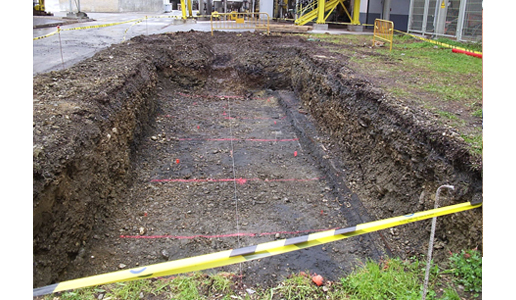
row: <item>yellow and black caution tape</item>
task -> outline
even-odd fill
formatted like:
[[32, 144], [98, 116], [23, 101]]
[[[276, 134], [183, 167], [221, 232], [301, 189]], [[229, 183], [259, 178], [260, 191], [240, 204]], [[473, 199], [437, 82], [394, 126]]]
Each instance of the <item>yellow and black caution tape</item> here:
[[58, 33], [58, 30], [55, 31], [50, 33], [42, 36], [32, 38], [34, 39], [32, 40], [37, 40], [49, 37], [54, 35]]
[[[55, 31], [46, 35], [37, 37], [34, 37], [33, 40], [37, 40], [49, 37], [61, 31], [66, 31], [81, 30], [88, 29], [101, 28], [119, 25], [130, 23], [134, 23], [131, 27], [149, 18], [166, 18], [179, 19], [182, 17], [174, 16], [147, 16], [144, 18], [134, 19], [126, 21], [110, 23], [103, 24], [97, 25], [84, 26], [69, 28], [63, 28], [57, 27], [59, 28]], [[125, 34], [127, 31], [126, 29]]]
[[67, 290], [124, 281], [139, 280], [137, 279], [160, 277], [209, 269], [263, 258], [294, 251], [327, 243], [388, 228], [436, 217], [455, 213], [480, 207], [482, 203], [474, 204], [468, 202], [459, 204], [387, 219], [361, 224], [347, 228], [330, 230], [297, 237], [269, 242], [237, 249], [229, 250], [157, 264], [136, 268], [108, 273], [67, 281], [33, 289], [33, 296], [39, 296]]
[[124, 42], [126, 37], [127, 32], [134, 26], [142, 22], [145, 19], [141, 19], [139, 20], [134, 23], [124, 31], [124, 33], [122, 41]]
[[397, 30], [395, 29], [394, 31], [402, 34], [407, 35], [420, 40], [434, 44], [440, 46], [447, 48], [454, 49], [463, 50], [461, 51], [466, 51], [477, 54], [482, 54], [482, 52], [470, 50], [462, 47], [451, 45], [441, 42], [429, 39], [416, 35], [408, 33], [403, 31]]
[[82, 30], [87, 29], [100, 28], [118, 25], [136, 22], [140, 22], [145, 19], [143, 18], [139, 18], [141, 19], [134, 19], [126, 21], [113, 23], [109, 23], [97, 25], [85, 26], [69, 28], [65, 28], [57, 27], [59, 28], [55, 31], [46, 35], [38, 37], [33, 38], [33, 40], [36, 40], [48, 37], [53, 35], [61, 31], [65, 31]]
[[68, 31], [79, 30], [90, 29], [107, 27], [119, 25], [136, 22], [143, 20], [144, 20], [144, 18], [140, 18], [138, 19], [134, 19], [126, 21], [111, 23], [102, 24], [98, 25], [94, 25], [77, 27], [69, 28], [62, 28], [61, 31]]

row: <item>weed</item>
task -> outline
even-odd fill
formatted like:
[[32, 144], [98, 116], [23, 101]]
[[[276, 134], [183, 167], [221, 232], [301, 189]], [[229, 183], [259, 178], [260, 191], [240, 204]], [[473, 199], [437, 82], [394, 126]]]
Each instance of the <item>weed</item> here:
[[458, 284], [464, 286], [465, 291], [480, 293], [482, 289], [482, 258], [478, 250], [469, 250], [465, 251], [463, 250], [459, 253], [455, 253], [450, 257], [451, 265], [452, 269], [450, 270], [456, 278], [455, 281]]
[[464, 139], [464, 141], [470, 145], [470, 152], [474, 155], [482, 155], [483, 153], [483, 137], [481, 132], [477, 134], [463, 135], [460, 136]]
[[472, 116], [482, 118], [483, 116], [483, 110], [481, 109], [479, 109], [475, 111], [472, 114]]
[[[97, 299], [97, 294], [104, 292], [104, 289], [103, 289], [96, 287], [87, 287], [89, 288], [84, 288], [71, 291], [65, 292], [60, 295], [58, 299], [63, 300], [80, 300], [87, 299], [85, 300], [92, 299], [90, 300]], [[57, 299], [51, 296], [47, 296], [46, 299]]]
[[297, 275], [292, 275], [288, 278], [277, 287], [271, 290], [271, 294], [279, 294], [282, 298], [291, 299], [313, 299], [318, 297], [315, 295], [320, 295], [322, 298], [322, 291], [316, 286], [313, 283], [309, 276]]
[[199, 299], [200, 297], [199, 292], [199, 288], [202, 283], [197, 276], [179, 276], [170, 282], [170, 288], [171, 292], [170, 295], [170, 299], [186, 299], [184, 300], [193, 299]]
[[441, 300], [462, 300], [458, 293], [452, 288], [448, 287], [444, 289], [443, 295], [441, 298]]
[[[364, 268], [360, 269], [347, 277], [342, 279], [341, 282], [345, 293], [349, 295], [351, 299], [418, 299], [421, 297], [422, 283], [421, 278], [423, 269], [419, 262], [410, 263], [397, 258], [377, 263], [371, 260], [367, 261]], [[437, 269], [433, 268], [432, 272], [434, 279]]]
[[121, 282], [112, 284], [110, 291], [107, 292], [105, 296], [107, 298], [112, 297], [117, 299], [130, 300], [135, 299], [140, 299], [140, 295], [145, 295], [153, 292], [152, 283], [150, 280], [135, 280], [137, 281]]

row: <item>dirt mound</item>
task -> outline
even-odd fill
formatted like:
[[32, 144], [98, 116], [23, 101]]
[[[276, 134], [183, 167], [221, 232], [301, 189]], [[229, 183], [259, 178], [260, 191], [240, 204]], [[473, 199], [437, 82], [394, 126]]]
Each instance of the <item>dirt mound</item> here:
[[[347, 66], [347, 58], [337, 56], [308, 43], [304, 37], [242, 33], [210, 33], [189, 32], [135, 38], [126, 43], [113, 46], [66, 70], [34, 76], [34, 173], [33, 190], [34, 286], [115, 270], [253, 244], [294, 235], [311, 230], [346, 226], [432, 208], [434, 192], [440, 184], [455, 184], [456, 192], [441, 197], [441, 206], [482, 197], [482, 169], [470, 167], [479, 163], [469, 155], [465, 145], [418, 110], [400, 105]], [[275, 277], [294, 271], [308, 269], [337, 276], [350, 271], [356, 260], [390, 254], [405, 256], [425, 253], [430, 224], [404, 225], [388, 232], [374, 234], [263, 261], [245, 264], [244, 275], [252, 282], [272, 283]], [[440, 250], [482, 247], [482, 210], [476, 210], [438, 219], [437, 246]], [[257, 238], [227, 237], [236, 232], [275, 233]]]

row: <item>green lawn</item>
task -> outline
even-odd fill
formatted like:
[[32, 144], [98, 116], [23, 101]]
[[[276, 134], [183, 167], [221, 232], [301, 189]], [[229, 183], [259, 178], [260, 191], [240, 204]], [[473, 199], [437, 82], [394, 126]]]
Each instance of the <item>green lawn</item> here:
[[[394, 35], [393, 50], [389, 51], [388, 43], [379, 47], [372, 47], [372, 35], [311, 35], [310, 39], [332, 52], [339, 53], [349, 57], [349, 66], [358, 74], [365, 77], [374, 84], [406, 104], [426, 109], [429, 113], [433, 114], [438, 121], [452, 127], [471, 147], [471, 152], [477, 155], [482, 155], [482, 120], [483, 88], [482, 59], [463, 54], [453, 53], [451, 49], [443, 47], [405, 35]], [[475, 51], [481, 51], [481, 45], [473, 44], [466, 45], [452, 40], [441, 39], [437, 41], [453, 45], [459, 45]]]

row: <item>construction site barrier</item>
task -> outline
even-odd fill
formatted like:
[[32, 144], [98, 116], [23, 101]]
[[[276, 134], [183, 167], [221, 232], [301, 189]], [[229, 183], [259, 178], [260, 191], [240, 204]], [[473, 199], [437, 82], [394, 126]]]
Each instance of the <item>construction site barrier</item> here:
[[269, 24], [270, 18], [267, 13], [259, 12], [251, 13], [253, 12], [239, 12], [223, 13], [213, 12], [210, 17], [211, 31], [212, 37], [215, 30], [234, 30], [245, 29], [266, 30], [268, 35], [270, 33], [270, 28]]
[[408, 33], [403, 31], [397, 30], [395, 30], [396, 32], [413, 37], [413, 38], [418, 39], [422, 41], [428, 42], [433, 44], [447, 48], [470, 52], [477, 55], [475, 56], [481, 58], [483, 52], [471, 50], [461, 47], [453, 45], [450, 45], [442, 42], [429, 39], [425, 38], [424, 37]]
[[376, 19], [374, 24], [373, 45], [374, 48], [375, 44], [375, 39], [378, 39], [390, 43], [390, 51], [392, 51], [393, 36], [394, 30], [394, 23], [391, 21]]
[[351, 227], [324, 231], [302, 236], [285, 239], [234, 249], [198, 256], [136, 268], [97, 275], [67, 281], [33, 289], [33, 296], [35, 297], [62, 291], [117, 282], [159, 277], [205, 270], [268, 257], [320, 245], [401, 225], [451, 214], [480, 207], [482, 203], [468, 202], [430, 210], [356, 225]]

